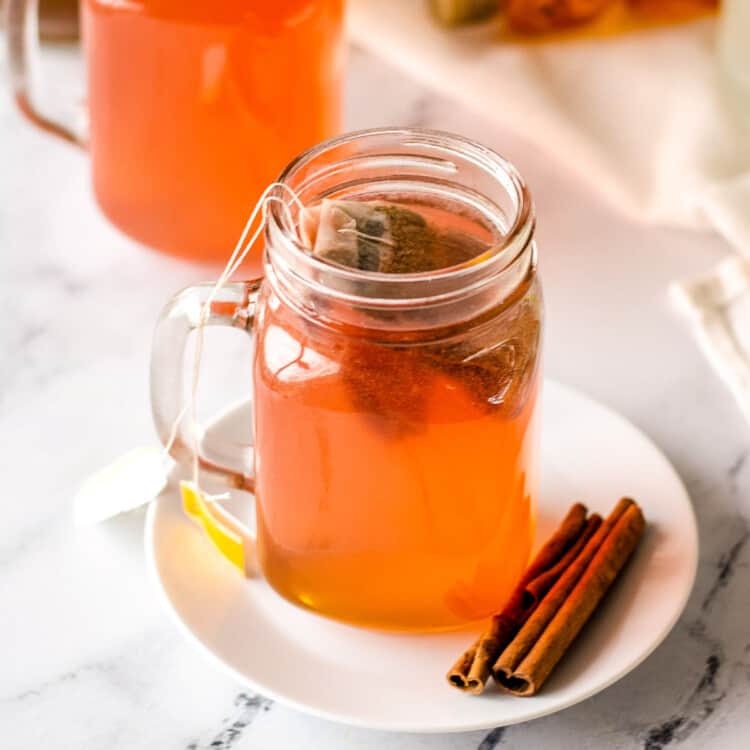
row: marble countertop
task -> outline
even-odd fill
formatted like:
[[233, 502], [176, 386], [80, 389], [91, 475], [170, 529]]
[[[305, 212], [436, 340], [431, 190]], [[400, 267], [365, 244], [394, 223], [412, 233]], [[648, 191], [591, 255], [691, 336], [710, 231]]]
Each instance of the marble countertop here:
[[436, 97], [371, 57], [354, 50], [346, 108], [348, 128], [390, 124], [420, 125], [456, 131], [494, 146], [517, 164], [528, 180], [536, 200], [548, 316], [546, 366], [548, 375], [580, 388], [622, 412], [659, 444], [680, 472], [691, 493], [700, 524], [701, 556], [697, 583], [686, 612], [667, 640], [643, 665], [605, 692], [557, 715], [504, 729], [444, 736], [397, 735], [359, 730], [307, 717], [251, 693], [218, 672], [183, 641], [164, 612], [147, 577], [142, 550], [143, 513], [136, 512], [91, 529], [73, 527], [70, 500], [83, 477], [131, 447], [152, 441], [147, 374], [152, 326], [164, 301], [176, 290], [207, 275], [206, 270], [151, 253], [118, 234], [99, 213], [93, 201], [85, 154], [29, 127], [6, 96], [0, 98], [0, 448], [2, 506], [0, 537], [0, 746], [5, 750], [144, 750], [246, 750], [254, 748], [445, 750], [632, 748], [742, 748], [750, 734], [750, 637], [749, 532], [740, 508], [750, 492], [749, 429], [669, 305], [665, 289], [670, 279], [707, 270], [728, 250], [712, 235], [636, 225], [623, 219], [546, 154], [449, 101]]

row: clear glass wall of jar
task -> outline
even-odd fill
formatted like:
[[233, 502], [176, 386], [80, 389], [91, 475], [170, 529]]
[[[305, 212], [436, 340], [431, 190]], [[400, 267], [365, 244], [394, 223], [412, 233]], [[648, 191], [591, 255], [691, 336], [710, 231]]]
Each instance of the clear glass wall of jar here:
[[[375, 627], [425, 630], [455, 627], [497, 611], [524, 568], [532, 545], [537, 480], [542, 300], [536, 269], [533, 210], [525, 184], [510, 163], [476, 143], [448, 134], [412, 129], [365, 131], [329, 141], [303, 154], [285, 170], [267, 217], [263, 278], [215, 289], [210, 284], [185, 289], [166, 306], [156, 330], [152, 363], [152, 403], [158, 432], [178, 462], [191, 463], [196, 433], [176, 429], [184, 412], [183, 378], [189, 334], [199, 323], [237, 327], [255, 337], [253, 377], [254, 446], [244, 441], [203, 448], [198, 460], [203, 470], [256, 494], [257, 558], [269, 584], [290, 601], [333, 618]], [[446, 248], [433, 238], [451, 239], [453, 250], [473, 248], [461, 263], [433, 264], [429, 270], [389, 273], [365, 271], [331, 262], [303, 243], [300, 227], [324, 198], [385, 204], [400, 216], [418, 214], [432, 241], [411, 242], [423, 256]], [[290, 188], [301, 200], [289, 202]]]

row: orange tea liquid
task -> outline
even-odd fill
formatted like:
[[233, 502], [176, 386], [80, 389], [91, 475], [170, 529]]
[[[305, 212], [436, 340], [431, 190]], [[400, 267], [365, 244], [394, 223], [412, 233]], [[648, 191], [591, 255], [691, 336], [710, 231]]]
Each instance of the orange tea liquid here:
[[540, 301], [534, 280], [513, 301], [478, 324], [467, 324], [438, 341], [412, 342], [368, 338], [365, 332], [316, 323], [268, 290], [259, 307], [254, 383], [258, 540], [261, 567], [272, 586], [289, 600], [327, 615], [358, 624], [401, 629], [434, 629], [452, 627], [487, 616], [501, 606], [526, 565], [532, 543], [537, 449], [536, 419]]
[[82, 0], [82, 15], [87, 53], [90, 142], [96, 198], [107, 216], [134, 238], [160, 250], [198, 260], [224, 262], [232, 250], [259, 194], [297, 153], [336, 133], [339, 125], [341, 74], [341, 23], [343, 0], [272, 0]]

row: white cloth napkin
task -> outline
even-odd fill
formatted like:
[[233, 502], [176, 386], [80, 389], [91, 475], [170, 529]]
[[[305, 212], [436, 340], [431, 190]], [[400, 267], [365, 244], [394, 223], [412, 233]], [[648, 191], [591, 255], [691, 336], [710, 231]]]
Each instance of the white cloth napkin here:
[[[750, 258], [750, 42], [750, 0], [724, 0], [725, 12], [732, 12], [731, 24], [724, 22], [722, 60], [737, 65], [743, 49], [747, 50], [747, 74], [731, 83], [717, 52], [717, 23], [712, 19], [606, 37], [526, 44], [501, 41], [503, 18], [465, 28], [446, 30], [432, 20], [425, 0], [350, 0], [349, 31], [355, 42], [395, 64], [425, 84], [517, 132], [564, 163], [635, 220], [690, 227], [713, 226], [740, 253]], [[750, 261], [732, 258], [701, 280], [675, 283], [673, 295], [694, 325], [698, 339], [750, 420]], [[732, 38], [736, 44], [730, 54], [726, 53]]]

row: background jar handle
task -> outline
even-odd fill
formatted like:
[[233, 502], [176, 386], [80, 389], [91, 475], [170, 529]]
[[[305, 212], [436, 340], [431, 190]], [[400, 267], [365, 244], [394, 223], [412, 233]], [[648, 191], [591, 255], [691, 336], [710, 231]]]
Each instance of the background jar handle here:
[[[193, 440], [184, 427], [185, 420], [180, 418], [191, 396], [185, 374], [187, 345], [191, 334], [197, 328], [203, 308], [214, 287], [213, 282], [186, 288], [172, 298], [162, 312], [155, 331], [151, 363], [151, 398], [153, 417], [158, 434], [163, 444], [168, 445], [174, 426], [179, 422], [178, 431], [169, 451], [178, 463], [189, 464], [193, 456]], [[205, 324], [227, 326], [243, 330], [251, 336], [258, 294], [262, 280], [227, 284], [213, 299]], [[219, 459], [215, 461], [200, 455], [199, 460], [202, 470], [219, 477], [232, 487], [254, 492], [253, 463], [252, 449], [246, 445], [226, 443], [215, 447]]]
[[86, 129], [82, 113], [77, 114], [72, 110], [67, 114], [46, 112], [42, 94], [41, 65], [39, 35], [39, 0], [5, 0], [5, 18], [7, 54], [11, 85], [16, 102], [21, 111], [34, 123], [46, 131], [79, 145], [84, 145], [86, 141]]

